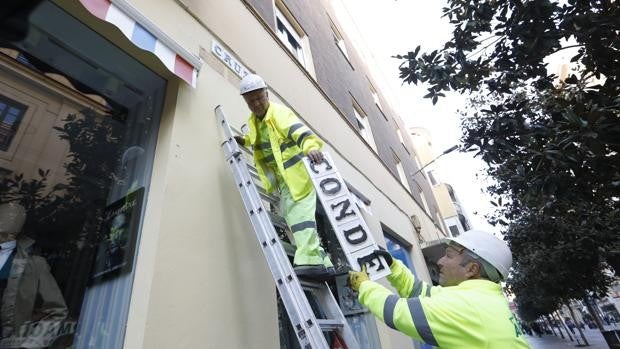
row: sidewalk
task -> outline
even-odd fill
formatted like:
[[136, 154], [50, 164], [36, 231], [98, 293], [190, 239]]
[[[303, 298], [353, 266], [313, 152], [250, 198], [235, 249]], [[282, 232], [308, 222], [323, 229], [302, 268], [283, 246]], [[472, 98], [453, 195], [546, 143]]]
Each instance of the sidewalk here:
[[[550, 335], [543, 335], [542, 337], [525, 335], [526, 339], [533, 349], [554, 349], [575, 348], [577, 345], [577, 341], [574, 335], [572, 343], [568, 337], [567, 337], [565, 332], [563, 331], [565, 337], [563, 340], [560, 336]], [[604, 338], [598, 330], [592, 330], [586, 328], [583, 332], [590, 346], [583, 348], [596, 349], [608, 349], [609, 347], [606, 343]], [[579, 342], [583, 344], [578, 331], [575, 331], [575, 334], [579, 340]]]

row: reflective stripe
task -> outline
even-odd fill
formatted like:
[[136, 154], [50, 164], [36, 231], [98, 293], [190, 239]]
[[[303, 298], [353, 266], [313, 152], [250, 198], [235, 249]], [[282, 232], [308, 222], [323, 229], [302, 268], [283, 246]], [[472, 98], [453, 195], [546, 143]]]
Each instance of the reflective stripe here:
[[253, 147], [254, 150], [262, 150], [271, 148], [271, 144], [269, 143], [261, 143], [259, 144], [255, 144]]
[[304, 139], [308, 136], [312, 135], [312, 132], [310, 131], [305, 131], [299, 136], [296, 142], [299, 147], [301, 147], [301, 145]]
[[419, 298], [415, 297], [416, 298], [409, 298], [407, 301], [410, 313], [415, 327], [422, 340], [427, 343], [434, 346], [438, 346], [438, 344], [432, 333], [431, 329], [425, 315]]
[[294, 165], [298, 162], [302, 160], [302, 158], [298, 153], [291, 158], [285, 162], [284, 162], [283, 166], [285, 170], [286, 169]]
[[291, 141], [285, 143], [282, 143], [280, 146], [280, 151], [283, 152], [288, 148], [294, 146], [295, 146], [295, 142]]
[[299, 128], [304, 126], [304, 125], [300, 123], [297, 123], [290, 126], [288, 133], [288, 138], [292, 138], [292, 134], [293, 134], [295, 130], [299, 129]]
[[293, 233], [304, 230], [309, 228], [316, 229], [316, 223], [313, 221], [306, 221], [299, 223], [295, 224], [290, 227]]
[[421, 281], [415, 280], [411, 294], [409, 295], [410, 299], [412, 297], [416, 297], [420, 296], [422, 292], [423, 284]]
[[273, 154], [270, 155], [262, 159], [263, 161], [268, 163], [276, 160], [275, 159], [275, 158]]
[[393, 329], [396, 329], [393, 321], [394, 319], [394, 313], [395, 307], [399, 298], [399, 297], [395, 295], [391, 295], [386, 298], [384, 305], [383, 314], [384, 321], [386, 325]]
[[427, 297], [431, 297], [431, 286], [429, 285], [427, 285], [426, 294]]

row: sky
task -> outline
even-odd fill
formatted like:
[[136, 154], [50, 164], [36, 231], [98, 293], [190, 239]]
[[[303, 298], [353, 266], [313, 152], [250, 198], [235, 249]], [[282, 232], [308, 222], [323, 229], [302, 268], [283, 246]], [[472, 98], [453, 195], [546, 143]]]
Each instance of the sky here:
[[[403, 85], [398, 76], [399, 60], [390, 57], [396, 54], [404, 54], [415, 49], [418, 44], [422, 46], [421, 52], [430, 51], [440, 48], [444, 42], [450, 39], [452, 28], [446, 19], [441, 18], [444, 0], [330, 0], [345, 34], [352, 42], [358, 52], [370, 67], [373, 78], [384, 96], [408, 127], [423, 127], [430, 131], [433, 147], [436, 155], [456, 144], [460, 144], [461, 131], [458, 110], [464, 106], [467, 97], [454, 93], [450, 93], [433, 106], [430, 100], [422, 98], [427, 92], [424, 86]], [[435, 168], [441, 181], [452, 185], [473, 227], [494, 233], [498, 230], [486, 222], [484, 215], [492, 211], [491, 198], [481, 190], [487, 186], [481, 174], [486, 165], [470, 153], [451, 152], [438, 159]]]

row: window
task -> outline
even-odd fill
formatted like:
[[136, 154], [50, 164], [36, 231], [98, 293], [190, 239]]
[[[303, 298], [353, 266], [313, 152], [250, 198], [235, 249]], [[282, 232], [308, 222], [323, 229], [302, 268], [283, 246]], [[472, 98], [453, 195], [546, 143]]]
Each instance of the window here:
[[396, 154], [393, 153], [394, 158], [396, 165], [399, 178], [401, 182], [406, 188], [411, 193], [411, 189], [407, 180], [407, 179], [402, 163]]
[[400, 142], [404, 147], [405, 145], [405, 143], [400, 128], [397, 128], [396, 130], [398, 138]]
[[423, 205], [424, 209], [427, 214], [430, 214], [430, 210], [426, 199], [423, 191], [421, 187], [418, 187], [418, 191]]
[[438, 184], [437, 180], [436, 180], [434, 175], [434, 171], [430, 170], [432, 171], [428, 171], [427, 173], [429, 180], [433, 186], [436, 186]]
[[421, 170], [422, 166], [417, 155], [417, 154], [414, 153], [413, 156], [414, 162], [415, 160], [416, 166], [419, 170], [420, 168]]
[[380, 101], [379, 96], [376, 90], [372, 84], [371, 82], [370, 84], [370, 88], [374, 102], [380, 110], [382, 110], [382, 106]]
[[449, 228], [450, 232], [452, 236], [452, 237], [456, 237], [461, 234], [460, 233], [458, 227], [455, 225], [450, 225]]
[[368, 119], [366, 115], [358, 104], [353, 100], [353, 108], [354, 114], [356, 121], [358, 130], [363, 139], [373, 148], [375, 152], [377, 152], [377, 148], [369, 123]]
[[400, 242], [395, 238], [384, 232], [384, 237], [386, 241], [387, 249], [393, 257], [401, 261], [407, 267], [415, 273], [412, 262], [410, 256], [410, 247]]
[[[278, 37], [303, 66], [307, 66], [307, 60], [304, 51], [305, 42], [301, 39], [305, 36], [299, 25], [295, 22], [293, 18], [283, 5], [276, 1], [275, 11], [276, 27], [276, 33]], [[286, 13], [290, 16], [285, 16], [284, 13]]]
[[6, 151], [8, 150], [15, 135], [16, 134], [27, 107], [0, 94], [0, 151]]
[[[18, 126], [20, 139], [11, 145], [11, 158], [3, 157], [0, 184], [0, 222], [10, 222], [18, 233], [15, 238], [0, 237], [0, 243], [15, 246], [16, 253], [24, 259], [0, 260], [2, 267], [15, 268], [20, 262], [29, 265], [14, 283], [0, 280], [3, 290], [2, 309], [16, 302], [23, 305], [16, 317], [3, 318], [4, 338], [0, 339], [0, 348], [34, 347], [39, 348], [119, 348], [123, 345], [135, 266], [135, 256], [140, 234], [166, 86], [165, 80], [50, 1], [43, 1], [29, 16], [28, 40], [17, 42], [0, 41], [0, 96], [0, 100], [3, 143], [6, 147]], [[15, 214], [25, 218], [25, 223], [15, 219]]]
[[350, 62], [350, 60], [345, 43], [343, 37], [338, 29], [336, 25], [328, 15], [328, 18], [330, 22], [330, 26], [332, 30], [333, 38], [335, 43], [347, 60], [348, 61]]

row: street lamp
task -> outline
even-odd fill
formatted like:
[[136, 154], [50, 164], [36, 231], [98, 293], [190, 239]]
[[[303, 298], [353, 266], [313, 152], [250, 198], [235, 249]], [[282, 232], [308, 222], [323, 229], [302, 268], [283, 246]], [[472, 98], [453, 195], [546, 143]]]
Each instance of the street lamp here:
[[428, 163], [415, 172], [410, 174], [410, 175], [414, 180], [414, 176], [418, 174], [420, 172], [425, 168], [434, 162], [442, 156], [451, 152], [459, 148], [459, 146], [457, 145], [455, 145], [444, 151], [443, 152]]

